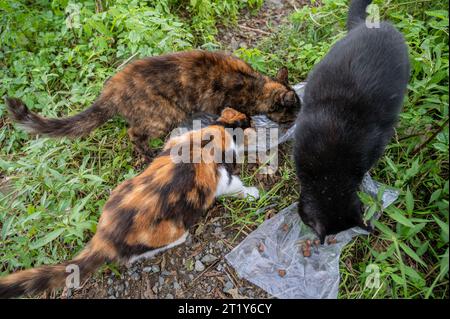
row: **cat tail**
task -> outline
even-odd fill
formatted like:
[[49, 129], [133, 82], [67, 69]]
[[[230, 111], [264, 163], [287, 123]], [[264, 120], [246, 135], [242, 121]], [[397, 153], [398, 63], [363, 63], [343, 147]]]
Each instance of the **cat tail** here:
[[348, 13], [347, 26], [347, 30], [350, 30], [349, 31], [364, 21], [366, 17], [366, 9], [369, 4], [371, 4], [372, 0], [352, 0], [349, 9]]
[[107, 103], [103, 102], [101, 98], [96, 101], [92, 106], [76, 115], [64, 118], [45, 118], [29, 110], [27, 106], [19, 99], [13, 98], [6, 98], [5, 103], [12, 119], [27, 131], [31, 133], [42, 134], [53, 137], [61, 137], [65, 136], [74, 137], [82, 136], [87, 134], [97, 127], [101, 125], [116, 114], [115, 107]]
[[97, 236], [94, 236], [90, 243], [83, 249], [79, 255], [72, 260], [64, 262], [60, 264], [52, 265], [48, 265], [17, 272], [0, 278], [0, 298], [9, 298], [18, 297], [24, 295], [31, 295], [51, 289], [63, 287], [66, 283], [70, 284], [81, 283], [84, 278], [95, 270], [108, 260], [112, 260], [110, 254], [107, 254], [105, 247], [107, 245], [102, 245]]

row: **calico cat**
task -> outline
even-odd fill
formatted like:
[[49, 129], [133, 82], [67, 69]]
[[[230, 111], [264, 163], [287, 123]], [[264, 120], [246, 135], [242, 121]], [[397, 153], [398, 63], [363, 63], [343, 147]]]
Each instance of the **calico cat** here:
[[[125, 181], [115, 188], [105, 205], [94, 236], [83, 250], [72, 260], [56, 265], [44, 266], [19, 272], [0, 278], [0, 298], [7, 298], [36, 293], [64, 285], [67, 276], [66, 269], [67, 265], [78, 265], [82, 279], [106, 262], [116, 261], [121, 262], [133, 262], [141, 258], [148, 258], [159, 252], [183, 243], [188, 235], [188, 230], [214, 202], [215, 198], [222, 195], [234, 195], [256, 199], [260, 196], [256, 187], [245, 187], [239, 177], [231, 174], [229, 164], [211, 160], [212, 153], [203, 151], [211, 145], [224, 154], [228, 152], [236, 152], [237, 146], [227, 128], [238, 122], [244, 123], [247, 116], [227, 107], [214, 124], [200, 130], [192, 131], [168, 140], [164, 148], [143, 173], [131, 179]], [[189, 157], [196, 147], [201, 150], [203, 157], [199, 163], [180, 162], [176, 163], [173, 159], [173, 150], [178, 147], [190, 145]]]
[[379, 159], [393, 134], [400, 112], [409, 77], [409, 63], [407, 47], [403, 36], [389, 22], [381, 22], [378, 28], [369, 28], [365, 25], [366, 7], [372, 2], [368, 0], [353, 0], [350, 6], [348, 17], [348, 34], [334, 45], [322, 61], [315, 67], [308, 77], [302, 107], [296, 122], [294, 154], [298, 178], [301, 185], [301, 195], [299, 200], [298, 211], [303, 222], [315, 230], [323, 244], [326, 235], [334, 234], [355, 226], [372, 229], [363, 222], [363, 208], [357, 194], [364, 175]]
[[48, 119], [31, 112], [24, 103], [17, 99], [7, 99], [6, 103], [12, 118], [28, 131], [55, 137], [69, 136], [73, 137], [85, 135], [117, 114], [123, 116], [129, 125], [129, 136], [137, 151], [149, 161], [151, 153], [148, 144], [148, 140], [162, 135], [195, 112], [206, 112], [218, 115], [224, 107], [239, 106], [239, 111], [249, 115], [266, 112], [275, 122], [293, 118], [301, 103], [295, 92], [288, 84], [288, 73], [286, 68], [280, 69], [275, 79], [265, 76], [255, 71], [245, 62], [235, 57], [222, 53], [196, 50], [146, 58], [132, 62], [106, 82], [100, 95], [91, 107], [76, 115], [66, 118]]

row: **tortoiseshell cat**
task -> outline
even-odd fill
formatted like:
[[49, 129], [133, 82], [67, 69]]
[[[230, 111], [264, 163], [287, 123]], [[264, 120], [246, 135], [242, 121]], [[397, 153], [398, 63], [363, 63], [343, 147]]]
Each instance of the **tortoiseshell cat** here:
[[288, 73], [286, 68], [281, 68], [274, 80], [255, 71], [245, 62], [235, 57], [223, 53], [198, 50], [151, 57], [135, 61], [113, 76], [106, 82], [100, 95], [91, 107], [76, 115], [66, 118], [50, 119], [44, 118], [30, 111], [24, 103], [17, 99], [9, 98], [6, 102], [12, 118], [30, 132], [56, 137], [69, 136], [75, 137], [85, 135], [117, 114], [123, 116], [129, 124], [128, 133], [137, 151], [149, 161], [150, 153], [148, 140], [162, 135], [195, 112], [205, 112], [217, 114], [226, 107], [239, 106], [239, 111], [248, 115], [266, 113], [276, 122], [294, 118], [300, 104], [299, 99], [288, 83]]
[[0, 298], [9, 298], [27, 294], [35, 294], [42, 291], [63, 286], [67, 276], [66, 267], [71, 264], [79, 266], [81, 278], [84, 278], [104, 263], [109, 261], [132, 262], [140, 258], [148, 258], [159, 252], [183, 243], [188, 235], [188, 230], [214, 202], [215, 198], [222, 195], [238, 195], [255, 199], [259, 197], [259, 190], [254, 187], [245, 187], [239, 177], [231, 174], [231, 165], [212, 160], [210, 152], [204, 151], [202, 160], [197, 163], [178, 163], [172, 159], [174, 147], [190, 145], [190, 157], [196, 145], [202, 151], [206, 149], [205, 141], [222, 151], [222, 156], [228, 152], [236, 152], [237, 146], [232, 136], [224, 127], [234, 127], [236, 122], [245, 124], [246, 116], [230, 108], [225, 108], [214, 125], [196, 131], [192, 131], [168, 140], [162, 152], [158, 155], [144, 172], [133, 178], [125, 181], [115, 188], [105, 205], [94, 236], [81, 253], [72, 260], [56, 265], [44, 266], [19, 272], [0, 278]]

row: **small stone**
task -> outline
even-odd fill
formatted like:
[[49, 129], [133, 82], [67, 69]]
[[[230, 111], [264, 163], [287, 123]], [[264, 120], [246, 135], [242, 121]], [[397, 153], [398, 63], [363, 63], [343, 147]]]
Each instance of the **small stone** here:
[[160, 286], [164, 285], [165, 280], [164, 279], [162, 276], [159, 276], [159, 282]]
[[142, 271], [147, 273], [152, 272], [152, 268], [154, 267], [144, 267]]
[[219, 234], [222, 233], [222, 228], [220, 227], [216, 227], [214, 231], [215, 234]]
[[159, 265], [154, 265], [151, 267], [152, 271], [152, 272], [156, 273], [160, 271], [160, 269]]
[[169, 293], [169, 294], [166, 295], [166, 299], [174, 299], [174, 296], [173, 295]]
[[107, 281], [108, 286], [109, 285], [112, 285], [113, 283], [113, 279], [111, 278], [110, 277]]
[[135, 272], [135, 273], [132, 274], [131, 277], [132, 280], [137, 281], [140, 279], [140, 275], [139, 274]]
[[152, 290], [156, 295], [158, 292], [158, 287], [156, 283], [152, 288]]
[[189, 274], [190, 281], [191, 280], [195, 279], [193, 278], [195, 277], [191, 274]]
[[109, 294], [107, 295], [113, 296], [114, 294], [114, 290], [111, 286], [111, 288], [109, 288], [107, 292]]
[[108, 299], [116, 299], [116, 297], [114, 296], [109, 296]]
[[198, 259], [195, 263], [194, 269], [198, 272], [200, 272], [204, 270], [205, 268], [205, 267], [201, 261], [199, 260]]
[[201, 260], [201, 262], [206, 263], [204, 264], [209, 264], [215, 261], [216, 259], [217, 261], [217, 257], [211, 254], [208, 254], [204, 256]]
[[181, 287], [178, 282], [175, 281], [173, 285], [174, 287], [174, 289], [180, 289]]
[[234, 287], [233, 283], [231, 281], [227, 281], [224, 286], [223, 291], [223, 292], [227, 292]]
[[120, 283], [122, 284], [120, 284], [116, 287], [116, 291], [121, 292], [123, 291], [125, 287], [124, 288], [124, 284]]
[[129, 288], [129, 283], [127, 280], [125, 283], [125, 289]]
[[165, 270], [161, 272], [161, 275], [166, 276], [170, 276], [171, 274], [172, 273], [166, 270]]
[[231, 39], [231, 41], [230, 45], [233, 51], [238, 49], [239, 48], [239, 44], [233, 36]]

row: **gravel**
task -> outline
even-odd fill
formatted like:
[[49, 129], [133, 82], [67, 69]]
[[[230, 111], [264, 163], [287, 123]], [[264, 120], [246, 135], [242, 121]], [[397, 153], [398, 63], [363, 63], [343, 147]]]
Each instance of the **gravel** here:
[[202, 259], [201, 257], [201, 262], [205, 263], [206, 264], [210, 264], [216, 260], [217, 260], [217, 257], [211, 254], [209, 254], [205, 255]]
[[131, 279], [135, 281], [141, 280], [140, 279], [140, 275], [138, 273], [134, 273], [131, 275]]
[[205, 266], [203, 264], [200, 260], [196, 260], [194, 268], [197, 272], [201, 272], [201, 271], [205, 270]]
[[234, 287], [233, 283], [231, 281], [227, 281], [224, 286], [223, 291], [223, 292], [227, 292]]

